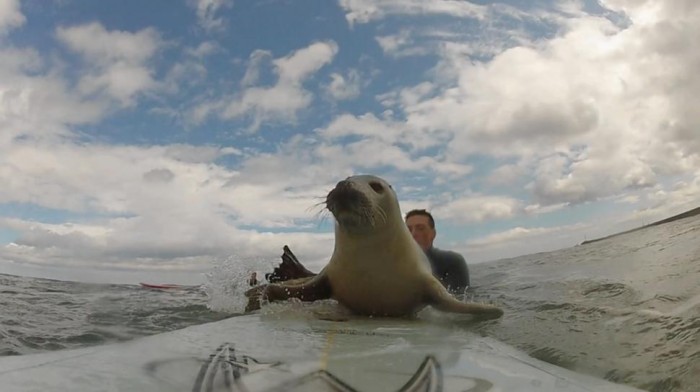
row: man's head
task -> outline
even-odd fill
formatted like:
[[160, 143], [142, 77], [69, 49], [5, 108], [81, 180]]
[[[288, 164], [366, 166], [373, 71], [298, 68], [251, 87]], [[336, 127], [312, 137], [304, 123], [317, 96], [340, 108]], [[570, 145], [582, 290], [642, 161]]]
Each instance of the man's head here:
[[409, 211], [406, 215], [405, 220], [409, 230], [415, 240], [420, 246], [425, 251], [431, 248], [436, 235], [435, 224], [432, 215], [424, 209], [417, 209]]

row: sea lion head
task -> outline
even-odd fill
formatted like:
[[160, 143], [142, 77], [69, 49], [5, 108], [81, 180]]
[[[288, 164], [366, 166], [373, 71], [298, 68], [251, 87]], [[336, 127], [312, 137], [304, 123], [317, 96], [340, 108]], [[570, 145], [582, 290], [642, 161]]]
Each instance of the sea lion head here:
[[381, 178], [370, 175], [360, 175], [350, 177], [337, 183], [335, 187], [328, 194], [326, 198], [326, 206], [335, 218], [339, 226], [346, 231], [357, 234], [371, 232], [388, 223], [392, 215], [400, 214], [396, 195], [390, 184]]

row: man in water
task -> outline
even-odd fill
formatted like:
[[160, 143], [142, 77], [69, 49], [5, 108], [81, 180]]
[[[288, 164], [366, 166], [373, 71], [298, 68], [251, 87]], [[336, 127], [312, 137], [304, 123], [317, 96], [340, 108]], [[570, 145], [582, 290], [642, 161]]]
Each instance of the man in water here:
[[437, 249], [432, 245], [436, 235], [435, 223], [431, 214], [424, 209], [415, 209], [408, 212], [405, 217], [406, 224], [414, 239], [424, 251], [430, 261], [433, 274], [452, 294], [463, 294], [470, 284], [468, 268], [465, 259], [458, 253], [450, 251]]

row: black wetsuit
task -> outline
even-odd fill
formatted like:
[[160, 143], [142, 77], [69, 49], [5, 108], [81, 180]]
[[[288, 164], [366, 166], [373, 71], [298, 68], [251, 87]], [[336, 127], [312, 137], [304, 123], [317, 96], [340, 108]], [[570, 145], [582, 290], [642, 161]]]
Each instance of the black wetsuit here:
[[425, 252], [430, 261], [432, 269], [433, 275], [438, 278], [443, 285], [453, 294], [463, 294], [466, 289], [470, 284], [468, 268], [465, 259], [458, 253], [439, 249], [432, 247]]

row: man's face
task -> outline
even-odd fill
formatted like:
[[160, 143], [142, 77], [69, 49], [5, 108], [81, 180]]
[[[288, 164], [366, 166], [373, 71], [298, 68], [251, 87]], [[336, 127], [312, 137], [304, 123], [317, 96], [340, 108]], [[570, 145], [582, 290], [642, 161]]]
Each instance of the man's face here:
[[415, 215], [408, 218], [406, 221], [407, 226], [413, 237], [423, 250], [425, 251], [432, 247], [433, 241], [436, 235], [435, 229], [431, 228], [429, 219], [427, 216]]

